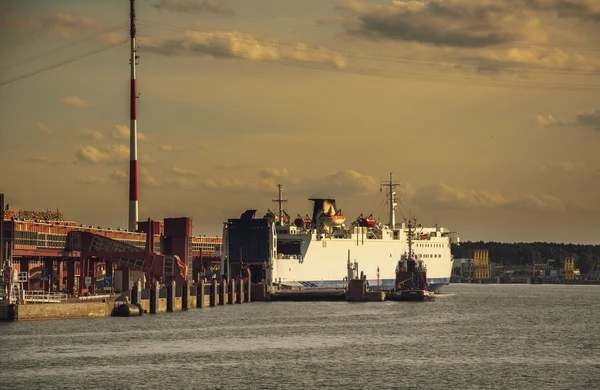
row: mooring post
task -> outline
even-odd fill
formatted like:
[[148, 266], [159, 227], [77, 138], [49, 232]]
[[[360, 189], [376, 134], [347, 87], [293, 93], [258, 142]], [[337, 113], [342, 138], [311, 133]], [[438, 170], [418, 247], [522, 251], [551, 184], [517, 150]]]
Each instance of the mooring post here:
[[236, 303], [240, 304], [244, 302], [244, 280], [245, 279], [242, 278], [238, 279], [239, 286], [237, 290], [237, 296]]
[[160, 286], [158, 281], [157, 281], [151, 286], [150, 297], [150, 313], [155, 314], [158, 312], [159, 294]]
[[196, 304], [197, 308], [203, 308], [205, 307], [204, 303], [205, 293], [205, 285], [203, 277], [202, 280], [201, 278], [197, 287], [197, 299]]
[[176, 293], [176, 285], [175, 281], [172, 281], [167, 290], [168, 290], [167, 295], [168, 293], [167, 300], [167, 311], [170, 312], [174, 312]]
[[251, 281], [249, 277], [248, 277], [245, 284], [246, 284], [246, 291], [245, 298], [245, 302], [249, 303], [251, 300]]
[[219, 305], [225, 305], [227, 296], [227, 284], [226, 280], [222, 280], [220, 286], [219, 301]]
[[190, 286], [188, 282], [186, 281], [183, 287], [182, 296], [182, 310], [188, 310], [190, 307], [189, 303], [190, 301]]
[[212, 281], [211, 291], [210, 304], [211, 307], [217, 306], [218, 300], [218, 286], [217, 281], [218, 280], [214, 279]]
[[131, 295], [132, 299], [131, 300], [132, 304], [137, 305], [141, 305], [141, 296], [142, 292], [141, 281], [138, 279], [134, 284]]
[[229, 284], [229, 295], [228, 304], [233, 304], [235, 303], [236, 295], [235, 290], [236, 292], [236, 288], [235, 279], [233, 282]]

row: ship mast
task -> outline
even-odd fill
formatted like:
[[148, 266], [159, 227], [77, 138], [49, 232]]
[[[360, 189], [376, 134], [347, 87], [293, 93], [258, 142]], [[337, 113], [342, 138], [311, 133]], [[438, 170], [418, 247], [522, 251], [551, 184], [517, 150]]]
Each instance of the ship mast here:
[[393, 181], [393, 174], [394, 173], [390, 172], [390, 178], [389, 182], [385, 182], [380, 185], [380, 191], [382, 191], [384, 187], [387, 187], [388, 194], [387, 195], [389, 202], [389, 225], [392, 230], [396, 226], [395, 217], [395, 209], [397, 205], [395, 195], [396, 195], [395, 188], [401, 184]]
[[278, 203], [278, 207], [279, 225], [283, 227], [283, 222], [282, 215], [283, 211], [282, 204], [287, 202], [288, 200], [282, 198], [282, 184], [278, 184], [278, 197], [277, 199], [273, 199], [273, 203], [274, 202]]
[[413, 225], [413, 219], [409, 217], [408, 224], [408, 259], [413, 259], [412, 243], [413, 237], [413, 229], [412, 231]]

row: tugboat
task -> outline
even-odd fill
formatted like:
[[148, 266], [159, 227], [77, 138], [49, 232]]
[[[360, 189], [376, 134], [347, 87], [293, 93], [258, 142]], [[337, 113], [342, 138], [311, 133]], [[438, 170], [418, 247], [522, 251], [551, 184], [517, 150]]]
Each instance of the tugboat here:
[[416, 220], [412, 219], [408, 221], [408, 253], [401, 256], [396, 267], [396, 277], [395, 288], [387, 295], [387, 299], [395, 301], [429, 301], [435, 298], [434, 292], [429, 289], [426, 282], [426, 267], [423, 260], [417, 258], [412, 250], [413, 228], [416, 224]]

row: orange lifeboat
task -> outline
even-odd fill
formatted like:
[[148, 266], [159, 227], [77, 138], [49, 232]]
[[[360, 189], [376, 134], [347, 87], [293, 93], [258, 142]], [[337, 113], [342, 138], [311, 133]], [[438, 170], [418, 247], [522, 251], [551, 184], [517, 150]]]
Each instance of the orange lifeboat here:
[[343, 214], [342, 216], [341, 210], [338, 210], [338, 212], [334, 214], [331, 212], [324, 213], [321, 218], [323, 225], [328, 227], [335, 226], [339, 226], [343, 224], [345, 222], [346, 218]]
[[306, 229], [310, 229], [312, 224], [312, 220], [311, 219], [307, 214], [304, 219], [305, 230]]
[[365, 218], [364, 219], [363, 214], [361, 214], [358, 219], [357, 222], [360, 227], [366, 227], [371, 228], [375, 226], [376, 225], [376, 221], [372, 216], [372, 214], [368, 216], [370, 217]]

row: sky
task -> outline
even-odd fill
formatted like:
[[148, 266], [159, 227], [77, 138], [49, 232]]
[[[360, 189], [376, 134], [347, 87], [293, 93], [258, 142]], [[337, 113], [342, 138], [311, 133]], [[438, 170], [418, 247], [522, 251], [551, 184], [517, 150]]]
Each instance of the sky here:
[[[350, 222], [362, 213], [386, 222], [385, 194], [379, 188], [393, 171], [399, 199], [398, 219], [413, 213], [422, 225], [438, 225], [459, 233], [462, 240], [518, 242], [543, 241], [600, 244], [600, 6], [599, 0], [331, 0], [136, 0], [139, 65], [137, 69], [140, 188], [140, 219], [193, 216], [195, 234], [218, 235], [226, 218], [237, 218], [245, 209], [258, 209], [257, 217], [276, 207], [277, 184], [282, 184], [289, 215], [310, 213], [309, 197], [333, 196]], [[0, 187], [12, 209], [39, 210], [60, 208], [66, 219], [93, 226], [126, 228], [128, 215], [129, 83], [128, 0], [8, 0], [0, 3], [0, 171]]]

